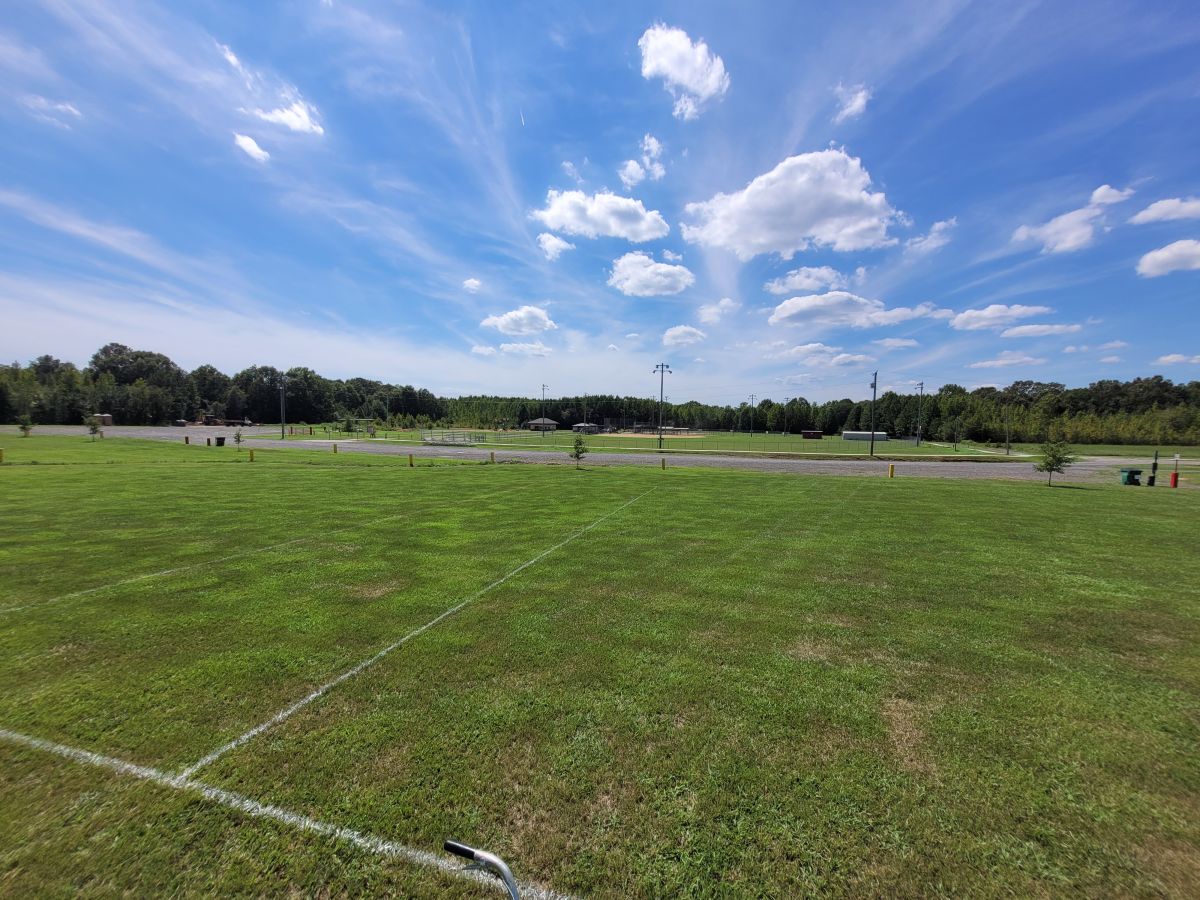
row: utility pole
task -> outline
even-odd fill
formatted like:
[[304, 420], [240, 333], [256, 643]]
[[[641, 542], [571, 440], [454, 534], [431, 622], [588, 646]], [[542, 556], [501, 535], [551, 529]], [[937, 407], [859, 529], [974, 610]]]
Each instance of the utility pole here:
[[755, 394], [751, 394], [749, 397], [750, 423], [750, 429], [749, 433], [751, 440], [754, 432], [754, 415], [755, 405], [757, 398]]
[[1005, 406], [1005, 419], [1006, 441], [1006, 455], [1011, 455], [1011, 440], [1010, 417], [1010, 412], [1011, 404]]
[[789, 397], [785, 397], [783, 408], [783, 429], [781, 433], [785, 436], [787, 435], [787, 408], [791, 398]]
[[281, 440], [285, 439], [285, 423], [286, 419], [285, 410], [285, 392], [286, 376], [281, 374], [279, 384], [280, 407], [281, 429]]
[[877, 393], [877, 381], [878, 371], [873, 372], [873, 378], [870, 386], [873, 392], [870, 410], [870, 447], [869, 456], [874, 457], [875, 431], [875, 405]]
[[923, 392], [924, 385], [923, 381], [918, 383], [919, 389], [920, 389], [918, 411], [916, 437], [916, 446], [920, 447], [921, 439], [922, 420]]
[[671, 372], [669, 364], [664, 363], [660, 363], [656, 365], [654, 372], [660, 374], [660, 394], [658, 412], [658, 447], [660, 451], [663, 449], [663, 406], [665, 379], [665, 375]]

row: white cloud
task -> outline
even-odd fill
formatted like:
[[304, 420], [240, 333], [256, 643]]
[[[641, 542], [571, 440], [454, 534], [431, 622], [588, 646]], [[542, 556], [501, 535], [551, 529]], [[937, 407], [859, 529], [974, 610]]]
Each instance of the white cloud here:
[[550, 190], [547, 195], [546, 208], [534, 211], [531, 215], [553, 230], [591, 238], [602, 236], [619, 237], [637, 243], [664, 237], [669, 233], [669, 226], [657, 210], [647, 211], [640, 201], [606, 192], [602, 192], [589, 196], [581, 191], [562, 191]]
[[1129, 221], [1134, 224], [1142, 224], [1161, 221], [1170, 221], [1200, 218], [1200, 198], [1173, 198], [1157, 201], [1153, 203], [1132, 217]]
[[1100, 358], [1100, 363], [1113, 364], [1121, 362], [1121, 357], [1113, 355]]
[[574, 163], [570, 161], [562, 161], [561, 166], [565, 174], [578, 184], [582, 185], [584, 180]]
[[547, 232], [543, 232], [537, 236], [537, 243], [548, 260], [557, 260], [565, 250], [575, 249], [575, 245], [557, 236]]
[[497, 350], [493, 347], [485, 345], [473, 345], [471, 349], [471, 353], [483, 356], [492, 356], [496, 354]]
[[875, 361], [871, 356], [841, 352], [841, 347], [831, 346], [818, 342], [814, 342], [796, 346], [771, 354], [772, 359], [796, 359], [806, 366], [823, 367], [839, 367]]
[[1091, 347], [1087, 345], [1069, 345], [1063, 348], [1063, 352], [1067, 354], [1082, 353], [1090, 352]]
[[790, 271], [784, 276], [772, 280], [764, 284], [764, 290], [770, 293], [779, 295], [796, 292], [815, 292], [830, 288], [840, 288], [846, 286], [846, 277], [831, 267], [823, 266], [820, 267], [801, 267]]
[[301, 98], [296, 98], [288, 105], [272, 110], [254, 109], [254, 115], [265, 121], [282, 125], [293, 131], [320, 135], [324, 135], [324, 129], [317, 119], [317, 111], [315, 107]]
[[1200, 364], [1200, 355], [1190, 356], [1183, 354], [1168, 354], [1157, 358], [1154, 362], [1157, 364], [1171, 365], [1180, 364]]
[[839, 83], [833, 90], [840, 103], [840, 107], [833, 121], [837, 123], [861, 116], [864, 111], [871, 96], [871, 92], [864, 85], [848, 86]]
[[672, 251], [668, 249], [664, 249], [661, 253], [663, 259], [672, 262], [677, 262], [682, 261], [684, 255]]
[[1128, 189], [1118, 190], [1105, 183], [1093, 191], [1090, 200], [1090, 204], [1096, 206], [1110, 205], [1122, 202], [1134, 194], [1134, 189]]
[[679, 325], [667, 329], [663, 334], [662, 342], [665, 347], [680, 347], [695, 344], [705, 339], [707, 334], [694, 327], [685, 325]]
[[661, 161], [663, 147], [660, 141], [651, 134], [645, 133], [641, 144], [642, 152], [642, 166], [648, 176], [653, 180], [659, 180], [665, 176], [665, 168]]
[[992, 304], [982, 309], [964, 311], [951, 318], [950, 326], [958, 330], [976, 330], [1008, 326], [1021, 319], [1053, 312], [1050, 307], [1036, 306]]
[[698, 317], [701, 322], [707, 324], [717, 324], [724, 315], [734, 312], [741, 307], [740, 303], [730, 298], [723, 298], [716, 303], [703, 305], [699, 308]]
[[1023, 365], [1042, 365], [1046, 360], [1024, 355], [1018, 351], [1003, 351], [995, 358], [970, 364], [969, 368], [977, 369], [988, 368], [999, 368]]
[[956, 217], [934, 223], [927, 234], [909, 239], [906, 243], [907, 251], [919, 254], [931, 252], [944, 246], [950, 242], [953, 229], [958, 225]]
[[729, 89], [730, 81], [722, 59], [711, 52], [703, 39], [694, 43], [685, 31], [657, 23], [645, 31], [638, 42], [642, 57], [641, 74], [646, 79], [661, 77], [667, 89], [675, 99], [673, 113], [676, 118], [687, 120], [696, 118], [706, 102], [725, 93]]
[[608, 351], [619, 351], [620, 348], [614, 344], [610, 344], [606, 347]]
[[501, 352], [507, 354], [541, 357], [548, 356], [551, 352], [550, 348], [545, 345], [540, 341], [529, 343], [501, 343], [500, 348]]
[[465, 279], [462, 283], [462, 288], [472, 294], [477, 293], [482, 286], [482, 282], [476, 278], [473, 277]]
[[1097, 226], [1103, 224], [1103, 207], [1124, 201], [1135, 192], [1131, 189], [1118, 190], [1106, 184], [1094, 190], [1087, 206], [1060, 215], [1041, 225], [1022, 225], [1013, 232], [1012, 241], [1019, 242], [1034, 240], [1042, 243], [1042, 253], [1072, 252], [1091, 246]]
[[812, 246], [827, 246], [842, 252], [885, 246], [896, 242], [887, 236], [887, 227], [897, 216], [882, 192], [870, 193], [871, 178], [859, 160], [836, 148], [789, 157], [769, 172], [755, 178], [744, 189], [732, 194], [719, 193], [707, 201], [686, 204], [685, 213], [698, 218], [698, 223], [682, 226], [683, 237], [688, 241], [731, 250], [743, 261], [771, 251], [786, 259]]
[[886, 338], [872, 341], [872, 343], [889, 350], [894, 349], [909, 348], [919, 346], [919, 342], [913, 339], [901, 338]]
[[615, 261], [611, 275], [607, 283], [629, 296], [654, 296], [680, 293], [694, 282], [694, 274], [684, 266], [656, 262], [648, 254], [639, 251], [627, 253]]
[[1098, 349], [1103, 351], [1108, 350], [1113, 350], [1125, 348], [1129, 346], [1128, 342], [1118, 340], [1114, 340], [1100, 345]]
[[642, 166], [635, 160], [626, 160], [618, 171], [619, 176], [626, 189], [630, 189], [644, 180], [646, 173]]
[[558, 328], [544, 309], [531, 305], [526, 305], [500, 315], [489, 316], [480, 322], [481, 326], [493, 328], [507, 335], [531, 335]]
[[1001, 332], [1001, 337], [1036, 337], [1076, 333], [1082, 330], [1082, 326], [1078, 324], [1030, 324], [1010, 327]]
[[234, 142], [240, 149], [253, 159], [259, 162], [267, 162], [270, 158], [270, 154], [265, 150], [260, 147], [254, 139], [246, 135], [234, 133]]
[[923, 303], [913, 308], [903, 307], [887, 308], [882, 301], [864, 298], [845, 291], [838, 290], [819, 295], [797, 296], [784, 301], [776, 307], [769, 319], [770, 325], [796, 325], [805, 324], [861, 328], [866, 328], [893, 324], [917, 318], [946, 318], [953, 314], [949, 311], [940, 309], [929, 303]]
[[1164, 247], [1149, 252], [1142, 256], [1137, 266], [1137, 273], [1144, 277], [1158, 277], [1176, 271], [1200, 269], [1200, 241], [1186, 239], [1177, 241]]
[[21, 99], [22, 104], [29, 110], [31, 115], [38, 120], [69, 129], [72, 121], [82, 119], [82, 113], [73, 104], [63, 101], [52, 101], [40, 95], [29, 95]]

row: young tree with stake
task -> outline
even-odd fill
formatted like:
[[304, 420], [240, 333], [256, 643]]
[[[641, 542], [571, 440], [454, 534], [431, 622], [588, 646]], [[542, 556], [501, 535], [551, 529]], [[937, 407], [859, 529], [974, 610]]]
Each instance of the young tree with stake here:
[[586, 455], [588, 450], [583, 438], [581, 435], [577, 435], [574, 441], [574, 445], [573, 450], [569, 452], [569, 457], [575, 460], [576, 468], [580, 468], [580, 462]]
[[1054, 441], [1048, 440], [1041, 447], [1041, 460], [1035, 464], [1035, 471], [1048, 473], [1047, 485], [1051, 485], [1053, 473], [1063, 474], [1067, 468], [1075, 462], [1076, 458], [1072, 453], [1070, 445], [1064, 441]]

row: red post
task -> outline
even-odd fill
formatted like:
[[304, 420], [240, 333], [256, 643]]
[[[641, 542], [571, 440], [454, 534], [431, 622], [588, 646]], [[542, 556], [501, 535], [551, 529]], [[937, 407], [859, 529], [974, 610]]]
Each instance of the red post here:
[[1170, 476], [1170, 488], [1178, 488], [1178, 472], [1173, 472]]

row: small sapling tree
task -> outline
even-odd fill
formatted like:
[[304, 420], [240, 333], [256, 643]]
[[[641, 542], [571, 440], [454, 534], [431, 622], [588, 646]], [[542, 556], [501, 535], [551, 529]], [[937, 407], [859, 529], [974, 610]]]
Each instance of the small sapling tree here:
[[578, 434], [575, 438], [573, 448], [568, 455], [575, 461], [577, 470], [580, 467], [580, 463], [589, 451], [582, 436]]
[[94, 416], [89, 416], [85, 418], [85, 424], [87, 427], [92, 440], [94, 442], [101, 429], [100, 422], [98, 418]]
[[29, 416], [23, 416], [18, 419], [18, 427], [23, 437], [28, 438], [34, 426]]
[[241, 444], [243, 443], [244, 439], [241, 428], [240, 428], [235, 431], [233, 439], [239, 453], [241, 449]]
[[1047, 440], [1041, 447], [1040, 451], [1041, 455], [1039, 462], [1035, 464], [1035, 471], [1048, 473], [1047, 485], [1051, 484], [1053, 474], [1057, 473], [1061, 474], [1075, 462], [1075, 457], [1072, 453], [1070, 445], [1064, 441]]

